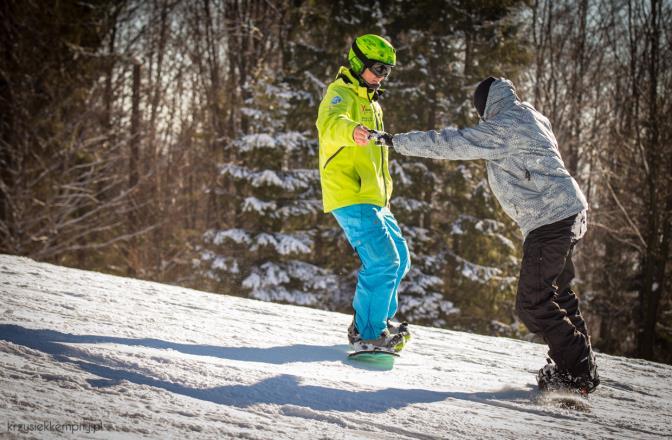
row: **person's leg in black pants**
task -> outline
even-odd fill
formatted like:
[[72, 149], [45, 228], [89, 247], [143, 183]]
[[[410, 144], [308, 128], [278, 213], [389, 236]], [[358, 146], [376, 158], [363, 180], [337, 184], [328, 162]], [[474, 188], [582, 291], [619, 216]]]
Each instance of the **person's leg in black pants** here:
[[[573, 243], [571, 231], [575, 216], [549, 225], [543, 226], [529, 233], [524, 243], [523, 258], [516, 301], [516, 309], [520, 318], [531, 332], [540, 334], [549, 346], [549, 354], [561, 370], [573, 373], [581, 360], [590, 354], [588, 339], [585, 332], [585, 324], [581, 318], [576, 297], [568, 287], [573, 275], [573, 266], [571, 262], [571, 250]], [[559, 291], [559, 280], [563, 282], [563, 290]]]
[[568, 317], [577, 330], [587, 337], [588, 335], [586, 324], [580, 311], [579, 300], [575, 293], [571, 288], [571, 283], [574, 278], [575, 272], [572, 257], [574, 243], [570, 248], [566, 261], [565, 266], [557, 281], [558, 291], [558, 295], [556, 301], [559, 306], [566, 311]]

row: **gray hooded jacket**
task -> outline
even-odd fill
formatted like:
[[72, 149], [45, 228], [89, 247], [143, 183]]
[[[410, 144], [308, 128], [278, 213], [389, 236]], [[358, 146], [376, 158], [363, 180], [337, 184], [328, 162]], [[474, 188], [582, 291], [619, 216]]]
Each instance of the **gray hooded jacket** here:
[[524, 238], [534, 229], [569, 217], [587, 209], [587, 202], [577, 183], [567, 171], [561, 158], [549, 120], [530, 105], [519, 100], [511, 82], [502, 78], [493, 82], [490, 88], [482, 121], [476, 127], [461, 129], [446, 128], [440, 131], [412, 132], [395, 135], [393, 139], [394, 148], [401, 154], [407, 155], [456, 160], [485, 159], [490, 187], [506, 213], [514, 219], [522, 230]]

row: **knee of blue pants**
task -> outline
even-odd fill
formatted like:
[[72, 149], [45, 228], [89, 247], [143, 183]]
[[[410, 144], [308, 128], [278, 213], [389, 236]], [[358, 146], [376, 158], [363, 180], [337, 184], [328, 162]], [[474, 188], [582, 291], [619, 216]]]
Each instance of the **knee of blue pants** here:
[[410, 255], [408, 245], [402, 234], [401, 230], [395, 218], [387, 207], [383, 211], [384, 222], [386, 230], [390, 234], [400, 259], [400, 269], [398, 273], [399, 279], [403, 278], [408, 272], [410, 268]]
[[387, 234], [372, 234], [373, 236], [367, 238], [361, 245], [356, 248], [364, 270], [375, 270], [375, 273], [384, 274], [396, 279], [398, 273], [401, 266], [401, 256], [391, 237]]

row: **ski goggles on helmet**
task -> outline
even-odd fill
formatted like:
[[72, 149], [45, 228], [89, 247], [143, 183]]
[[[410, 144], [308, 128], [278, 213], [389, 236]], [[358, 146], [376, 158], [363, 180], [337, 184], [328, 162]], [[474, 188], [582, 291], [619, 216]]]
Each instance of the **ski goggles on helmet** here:
[[375, 62], [368, 67], [368, 68], [372, 73], [378, 77], [388, 77], [391, 72], [391, 66], [379, 62]]

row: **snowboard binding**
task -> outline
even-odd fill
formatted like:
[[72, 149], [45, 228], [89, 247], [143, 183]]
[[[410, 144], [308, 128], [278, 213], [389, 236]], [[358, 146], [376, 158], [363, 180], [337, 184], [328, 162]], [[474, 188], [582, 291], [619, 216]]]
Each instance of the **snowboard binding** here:
[[560, 370], [554, 362], [549, 358], [547, 358], [547, 364], [539, 370], [536, 377], [538, 386], [541, 391], [565, 391], [576, 392], [582, 396], [586, 396], [590, 393], [594, 391], [600, 382], [597, 372], [597, 368], [594, 362], [594, 356], [591, 354], [587, 360], [588, 364], [588, 371], [580, 376], [574, 377], [567, 371]]

